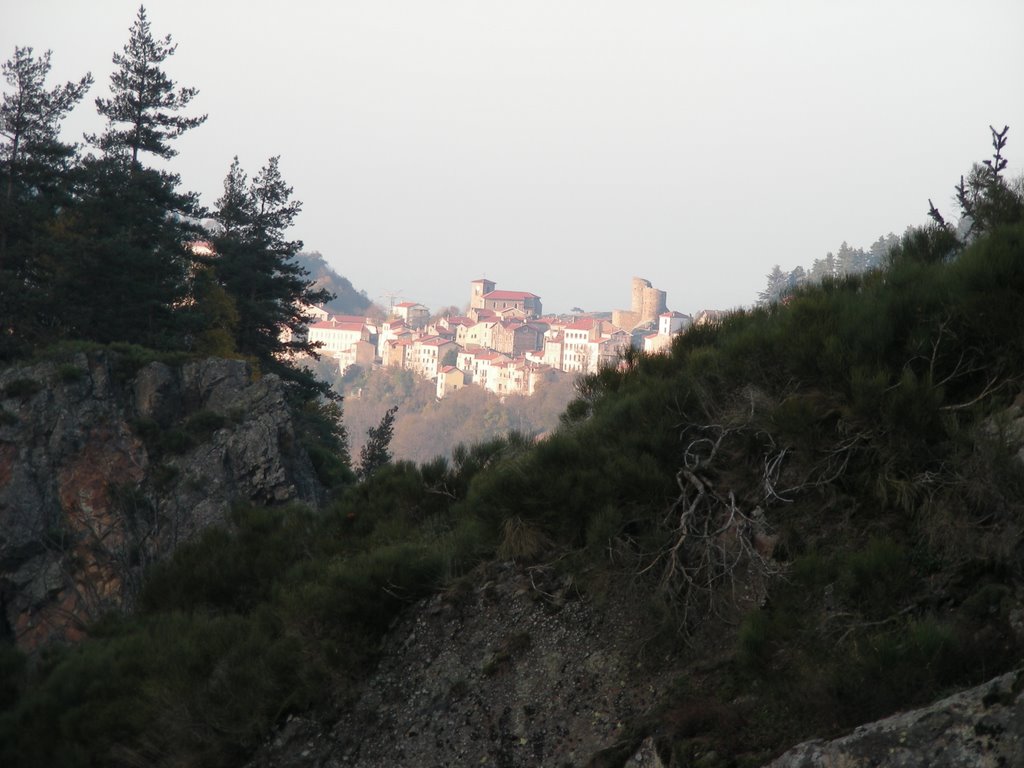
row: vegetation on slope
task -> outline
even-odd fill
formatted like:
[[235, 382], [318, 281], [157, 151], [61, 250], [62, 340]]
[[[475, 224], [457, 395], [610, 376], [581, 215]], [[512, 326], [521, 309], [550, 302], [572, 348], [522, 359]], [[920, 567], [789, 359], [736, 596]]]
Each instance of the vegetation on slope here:
[[373, 304], [363, 291], [357, 291], [349, 280], [332, 269], [322, 254], [316, 251], [310, 252], [301, 251], [294, 256], [294, 262], [307, 273], [314, 289], [326, 291], [333, 296], [324, 306], [333, 313], [345, 315], [361, 315], [378, 316], [382, 314], [382, 310]]
[[[326, 510], [238, 508], [232, 531], [212, 530], [150, 574], [137, 615], [103, 621], [79, 647], [53, 650], [30, 665], [9, 647], [0, 656], [0, 761], [7, 765], [234, 764], [285, 714], [313, 706], [342, 706], [368, 668], [392, 616], [419, 597], [442, 587], [484, 558], [555, 559], [596, 595], [607, 578], [631, 579], [650, 598], [651, 620], [642, 641], [687, 648], [693, 662], [662, 710], [631, 726], [634, 737], [653, 732], [664, 753], [717, 765], [753, 765], [800, 738], [832, 733], [1019, 664], [1022, 647], [1011, 621], [1021, 610], [1024, 474], [1015, 456], [1024, 354], [1024, 201], [1014, 192], [965, 244], [943, 223], [905, 235], [885, 269], [800, 290], [786, 302], [733, 314], [717, 325], [695, 328], [677, 339], [670, 356], [630, 355], [620, 368], [585, 377], [557, 432], [538, 444], [514, 434], [424, 464], [390, 463], [350, 487]], [[604, 757], [628, 753], [629, 738]]]
[[[232, 530], [211, 530], [151, 572], [135, 615], [111, 617], [91, 627], [88, 641], [26, 661], [7, 641], [0, 645], [0, 761], [5, 765], [233, 765], [287, 713], [315, 706], [343, 706], [370, 663], [394, 614], [489, 557], [557, 558], [597, 594], [605, 577], [630, 578], [651, 598], [650, 643], [690, 644], [695, 661], [670, 702], [631, 731], [656, 734], [663, 752], [720, 765], [751, 765], [798, 738], [833, 732], [1005, 669], [1021, 659], [1018, 633], [1024, 478], [1016, 455], [1024, 348], [1024, 201], [1002, 178], [1005, 132], [993, 132], [997, 153], [956, 189], [967, 226], [952, 227], [933, 208], [934, 227], [906, 234], [885, 269], [797, 290], [790, 298], [685, 333], [668, 356], [629, 355], [622, 367], [585, 378], [558, 431], [538, 445], [514, 433], [420, 465], [392, 462], [353, 485], [349, 469], [337, 421], [316, 398], [325, 388], [280, 360], [278, 327], [300, 323], [292, 300], [316, 295], [300, 268], [288, 265], [302, 245], [284, 236], [298, 209], [273, 157], [252, 181], [233, 164], [219, 206], [221, 262], [205, 261], [186, 245], [203, 235], [193, 223], [203, 213], [175, 175], [143, 166], [141, 156], [172, 157], [172, 139], [203, 121], [165, 109], [165, 98], [184, 108], [195, 90], [175, 88], [160, 67], [174, 47], [153, 38], [141, 9], [124, 54], [158, 77], [158, 96], [129, 115], [117, 99], [131, 90], [129, 61], [119, 56], [104, 134], [90, 138], [97, 156], [58, 141], [59, 119], [83, 96], [92, 78], [47, 90], [49, 59], [18, 48], [3, 75], [36, 99], [46, 120], [20, 122], [6, 93], [0, 114], [5, 134], [25, 139], [0, 146], [0, 319], [0, 358], [8, 360], [67, 339], [248, 356], [294, 380], [310, 434], [322, 437], [313, 459], [339, 488], [327, 510], [238, 508]], [[149, 350], [125, 345], [126, 357], [144, 359]]]
[[[388, 409], [397, 406], [391, 450], [395, 457], [418, 462], [428, 462], [438, 455], [449, 457], [455, 444], [485, 442], [513, 430], [533, 437], [549, 432], [559, 424], [559, 416], [574, 396], [573, 377], [566, 375], [542, 383], [534, 395], [509, 395], [500, 397], [477, 386], [463, 388], [437, 401], [435, 384], [406, 370], [388, 367], [369, 371], [352, 367], [344, 377], [334, 377], [333, 386], [344, 397], [346, 430], [349, 438], [351, 455], [358, 456], [369, 429], [375, 427]], [[314, 368], [329, 381], [338, 366], [325, 358]]]

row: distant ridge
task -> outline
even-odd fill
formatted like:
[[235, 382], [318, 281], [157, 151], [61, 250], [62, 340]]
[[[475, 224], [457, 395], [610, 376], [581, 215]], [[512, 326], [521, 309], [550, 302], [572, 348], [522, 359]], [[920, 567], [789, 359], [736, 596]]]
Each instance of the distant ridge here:
[[338, 314], [365, 315], [373, 303], [363, 293], [354, 288], [350, 281], [333, 270], [320, 253], [314, 252], [301, 252], [295, 255], [295, 262], [306, 269], [316, 289], [326, 289], [335, 294], [336, 298], [325, 305], [327, 309]]

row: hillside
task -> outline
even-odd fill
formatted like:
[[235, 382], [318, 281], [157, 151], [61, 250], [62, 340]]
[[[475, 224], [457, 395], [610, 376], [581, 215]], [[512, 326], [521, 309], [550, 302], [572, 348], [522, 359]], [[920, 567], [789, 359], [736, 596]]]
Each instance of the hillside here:
[[[568, 375], [546, 383], [533, 395], [508, 395], [501, 398], [479, 387], [467, 387], [438, 401], [434, 383], [405, 370], [382, 368], [369, 371], [350, 371], [343, 380], [335, 376], [334, 389], [344, 397], [344, 417], [349, 439], [350, 456], [358, 456], [366, 438], [368, 429], [377, 426], [385, 412], [393, 406], [398, 406], [390, 452], [398, 459], [426, 463], [438, 456], [450, 457], [452, 449], [460, 443], [468, 445], [492, 440], [514, 430], [532, 437], [549, 432], [558, 425], [560, 415], [573, 396], [573, 377]], [[316, 368], [321, 372], [330, 367], [329, 363]]]
[[325, 290], [334, 295], [333, 299], [327, 302], [325, 306], [334, 313], [346, 315], [368, 315], [374, 312], [372, 303], [363, 292], [357, 291], [348, 279], [340, 275], [330, 266], [319, 252], [307, 252], [303, 251], [296, 254], [291, 260], [306, 272], [314, 290]]
[[[236, 505], [228, 527], [209, 531], [148, 572], [134, 614], [112, 614], [87, 627], [88, 638], [31, 664], [9, 646], [0, 657], [0, 763], [15, 765], [420, 765], [425, 754], [453, 764], [624, 766], [644, 744], [649, 765], [725, 768], [763, 765], [799, 742], [840, 736], [861, 724], [924, 705], [1018, 668], [1024, 653], [1024, 314], [1024, 197], [993, 171], [971, 204], [972, 234], [941, 221], [903, 236], [883, 269], [799, 289], [784, 301], [736, 313], [678, 336], [669, 355], [629, 354], [619, 367], [583, 378], [556, 431], [539, 443], [518, 434], [454, 449], [449, 458], [386, 464], [361, 483], [341, 482], [323, 507]], [[1000, 718], [1019, 692], [1011, 676], [979, 696]], [[975, 756], [1000, 739], [981, 722]]]

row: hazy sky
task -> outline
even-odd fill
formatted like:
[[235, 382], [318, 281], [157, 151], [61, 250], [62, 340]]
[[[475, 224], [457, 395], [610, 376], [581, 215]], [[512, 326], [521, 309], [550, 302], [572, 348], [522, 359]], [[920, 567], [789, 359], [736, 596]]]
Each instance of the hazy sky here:
[[[486, 276], [503, 288], [536, 292], [550, 311], [628, 307], [630, 278], [638, 274], [668, 292], [669, 307], [686, 312], [751, 304], [773, 264], [807, 266], [845, 240], [857, 247], [926, 220], [927, 198], [952, 214], [952, 186], [972, 162], [990, 156], [989, 124], [1011, 127], [1007, 152], [1015, 175], [1024, 165], [1024, 3], [1019, 0], [807, 0], [679, 0], [675, 2], [584, 0], [322, 0], [151, 0], [145, 4], [156, 35], [171, 34], [180, 47], [164, 68], [179, 84], [200, 88], [192, 112], [210, 114], [207, 123], [179, 140], [174, 167], [208, 206], [214, 203], [234, 154], [251, 175], [272, 155], [281, 155], [281, 171], [305, 206], [293, 234], [382, 304], [389, 293], [432, 306], [467, 303], [470, 279]], [[124, 47], [138, 0], [0, 0], [0, 57], [9, 59], [16, 45], [53, 50], [52, 83], [92, 71], [97, 83], [66, 126], [72, 137], [101, 128], [92, 100], [107, 93], [113, 52]]]

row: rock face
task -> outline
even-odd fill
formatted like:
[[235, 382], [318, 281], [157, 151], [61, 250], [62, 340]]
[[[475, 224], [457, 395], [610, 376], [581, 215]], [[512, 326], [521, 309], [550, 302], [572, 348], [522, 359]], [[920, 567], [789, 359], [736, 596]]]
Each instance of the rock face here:
[[[534, 766], [585, 766], [592, 768], [683, 768], [659, 751], [657, 734], [642, 738], [627, 725], [645, 721], [663, 698], [682, 659], [662, 657], [642, 663], [641, 610], [622, 592], [599, 606], [576, 594], [571, 581], [551, 570], [506, 564], [487, 564], [464, 591], [434, 596], [405, 612], [388, 633], [377, 668], [339, 717], [319, 719], [292, 716], [258, 751], [245, 768], [405, 768], [483, 765], [507, 768]], [[921, 708], [862, 726], [834, 741], [814, 740], [794, 747], [764, 768], [1006, 768], [1024, 765], [1024, 671], [1018, 671]], [[711, 753], [694, 766], [725, 765]]]
[[924, 708], [896, 715], [856, 729], [849, 735], [829, 742], [812, 741], [801, 744], [769, 764], [768, 768], [858, 768], [865, 765], [874, 768], [1005, 768], [1024, 764], [1024, 673], [1020, 671], [1004, 675], [990, 682], [942, 700]]
[[[583, 765], [596, 753], [614, 746], [624, 747], [623, 759], [629, 756], [627, 725], [662, 696], [671, 677], [654, 673], [639, 661], [643, 641], [639, 607], [624, 594], [599, 607], [577, 596], [571, 581], [549, 569], [531, 569], [506, 563], [490, 565], [463, 593], [437, 596], [406, 612], [390, 631], [379, 664], [359, 698], [336, 723], [328, 725], [293, 717], [256, 756], [249, 768], [303, 768], [345, 766], [364, 768], [486, 765], [507, 767]], [[636, 765], [660, 766], [652, 747], [648, 761]]]
[[302, 500], [316, 505], [323, 493], [306, 452], [299, 446], [280, 380], [270, 375], [254, 381], [248, 363], [214, 358], [172, 367], [154, 361], [133, 374], [122, 374], [123, 361], [108, 353], [81, 354], [64, 363], [48, 362], [2, 371], [0, 380], [0, 632], [12, 635], [20, 648], [31, 651], [53, 640], [74, 641], [82, 636], [85, 623], [106, 610], [131, 607], [144, 565], [165, 555], [210, 524], [224, 522], [231, 504], [238, 499], [266, 503]]

